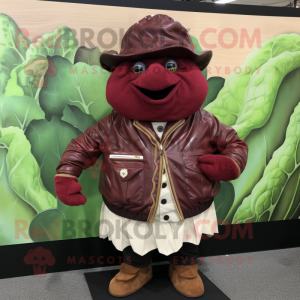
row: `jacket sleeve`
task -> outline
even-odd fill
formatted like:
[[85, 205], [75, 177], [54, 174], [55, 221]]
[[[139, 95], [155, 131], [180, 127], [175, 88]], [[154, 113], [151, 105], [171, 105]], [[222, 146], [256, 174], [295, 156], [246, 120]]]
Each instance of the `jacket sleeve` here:
[[107, 146], [110, 127], [113, 119], [113, 115], [112, 113], [105, 118], [98, 121], [97, 124], [93, 125], [88, 128], [79, 136], [71, 140], [63, 153], [59, 164], [56, 170], [56, 174], [67, 174], [72, 175], [78, 177], [81, 175], [83, 169], [87, 169], [91, 166], [95, 164], [97, 160]]
[[240, 174], [242, 173], [246, 166], [248, 154], [248, 147], [246, 143], [241, 139], [239, 137], [236, 132], [233, 128], [226, 125], [221, 122], [213, 115], [211, 115], [212, 119], [211, 130], [210, 146], [214, 154], [222, 155], [232, 159], [238, 166], [240, 170]]

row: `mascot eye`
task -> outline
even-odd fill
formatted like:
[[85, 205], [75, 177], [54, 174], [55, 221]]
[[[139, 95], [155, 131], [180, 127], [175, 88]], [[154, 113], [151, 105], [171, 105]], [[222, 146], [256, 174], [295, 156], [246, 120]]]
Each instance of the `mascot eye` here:
[[165, 64], [165, 68], [169, 70], [170, 71], [175, 72], [178, 68], [177, 62], [175, 60], [171, 59], [170, 59], [166, 61]]
[[145, 64], [142, 62], [136, 62], [133, 67], [133, 70], [135, 74], [138, 74], [146, 70]]

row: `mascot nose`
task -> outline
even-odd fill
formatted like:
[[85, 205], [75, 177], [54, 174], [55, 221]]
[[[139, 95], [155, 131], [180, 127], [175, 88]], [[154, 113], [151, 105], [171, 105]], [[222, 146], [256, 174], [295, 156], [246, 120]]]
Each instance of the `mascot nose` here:
[[143, 72], [139, 78], [138, 82], [138, 86], [156, 91], [164, 89], [168, 87], [177, 83], [180, 79], [173, 73], [169, 71], [160, 64], [158, 63], [153, 63], [147, 68], [145, 72]]

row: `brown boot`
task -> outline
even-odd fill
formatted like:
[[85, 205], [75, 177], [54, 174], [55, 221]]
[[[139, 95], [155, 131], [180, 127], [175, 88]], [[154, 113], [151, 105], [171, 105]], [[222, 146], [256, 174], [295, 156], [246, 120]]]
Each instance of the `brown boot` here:
[[111, 281], [109, 287], [109, 292], [112, 296], [119, 297], [124, 297], [132, 294], [136, 292], [149, 281], [151, 280], [152, 276], [152, 267], [151, 263], [146, 267], [142, 268], [138, 268], [124, 263], [122, 263], [119, 269], [120, 271]]
[[170, 279], [173, 284], [174, 288], [181, 294], [187, 297], [193, 298], [202, 296], [204, 293], [204, 286], [201, 278], [198, 272], [198, 264], [192, 265], [175, 265], [170, 263], [169, 268], [169, 275]]

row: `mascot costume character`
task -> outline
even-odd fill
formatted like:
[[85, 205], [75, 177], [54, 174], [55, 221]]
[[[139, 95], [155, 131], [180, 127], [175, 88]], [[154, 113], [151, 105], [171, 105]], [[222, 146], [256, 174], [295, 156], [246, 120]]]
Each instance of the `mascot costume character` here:
[[[198, 271], [198, 247], [202, 234], [212, 235], [218, 232], [216, 213], [213, 200], [220, 189], [220, 181], [227, 181], [237, 179], [246, 166], [248, 148], [244, 141], [240, 139], [234, 129], [225, 125], [210, 113], [201, 108], [208, 91], [208, 84], [201, 71], [206, 68], [212, 58], [212, 50], [207, 50], [196, 55], [192, 40], [186, 29], [178, 22], [166, 15], [158, 14], [147, 16], [130, 27], [123, 37], [119, 54], [115, 51], [108, 51], [101, 54], [100, 59], [101, 66], [111, 72], [106, 89], [106, 97], [113, 110], [108, 116], [100, 120], [75, 139], [71, 140], [63, 154], [54, 178], [57, 196], [64, 204], [72, 206], [84, 205], [87, 199], [81, 192], [82, 188], [77, 179], [83, 170], [95, 164], [98, 158], [102, 155], [102, 169], [99, 184], [99, 191], [104, 198], [100, 216], [100, 238], [109, 238], [118, 250], [123, 251], [123, 262], [118, 273], [111, 281], [109, 287], [110, 294], [117, 297], [127, 296], [137, 291], [152, 278], [152, 255], [154, 248], [169, 258], [169, 277], [175, 289], [186, 297], [200, 297], [204, 292], [204, 286]], [[121, 233], [110, 229], [123, 228]], [[113, 226], [105, 226], [108, 221]]]

